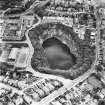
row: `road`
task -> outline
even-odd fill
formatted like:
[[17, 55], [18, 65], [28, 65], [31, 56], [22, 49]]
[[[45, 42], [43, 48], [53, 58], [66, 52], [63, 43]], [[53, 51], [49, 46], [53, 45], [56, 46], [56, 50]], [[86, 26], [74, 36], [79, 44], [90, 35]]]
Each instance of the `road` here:
[[[39, 16], [37, 14], [36, 17], [38, 18], [38, 22], [32, 26], [28, 31], [27, 29], [26, 36], [26, 40], [27, 38], [26, 43], [29, 45], [30, 49], [30, 56], [28, 61], [28, 65], [29, 65], [27, 68], [27, 70], [31, 71], [30, 70], [34, 73], [34, 75], [40, 76], [45, 78], [49, 78], [56, 79], [63, 81], [64, 85], [64, 87], [63, 87], [59, 90], [50, 95], [42, 100], [38, 105], [48, 105], [46, 104], [50, 102], [57, 97], [65, 92], [73, 87], [84, 80], [90, 76], [90, 74], [94, 73], [95, 71], [95, 66], [97, 63], [98, 58], [99, 60], [100, 47], [99, 42], [100, 44], [100, 20], [101, 19], [97, 18], [97, 29], [96, 44], [96, 58], [90, 70], [78, 78], [72, 81], [70, 80], [66, 80], [62, 78], [62, 79], [59, 77], [49, 75], [45, 74], [38, 73], [33, 70], [30, 63], [31, 61], [32, 56], [34, 52], [34, 49], [28, 36], [28, 32], [33, 28], [34, 28], [40, 24], [41, 22], [41, 20]], [[33, 4], [31, 8], [29, 9], [31, 10], [26, 11], [25, 14], [21, 14], [24, 15], [26, 14], [34, 8], [35, 4]]]

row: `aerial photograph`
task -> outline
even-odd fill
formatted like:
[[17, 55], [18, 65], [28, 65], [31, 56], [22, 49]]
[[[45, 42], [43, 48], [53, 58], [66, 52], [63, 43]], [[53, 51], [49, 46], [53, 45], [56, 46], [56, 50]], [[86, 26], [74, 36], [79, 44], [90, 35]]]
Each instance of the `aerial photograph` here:
[[0, 105], [105, 105], [105, 0], [0, 0]]

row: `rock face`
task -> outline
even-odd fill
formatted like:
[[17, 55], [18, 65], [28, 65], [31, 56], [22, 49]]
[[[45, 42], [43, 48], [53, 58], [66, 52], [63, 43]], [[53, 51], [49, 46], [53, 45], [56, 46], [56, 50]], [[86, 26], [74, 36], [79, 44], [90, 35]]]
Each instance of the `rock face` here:
[[[31, 59], [31, 65], [33, 69], [43, 73], [46, 73], [56, 75], [60, 75], [66, 78], [69, 78], [74, 79], [83, 74], [90, 69], [95, 59], [95, 48], [89, 45], [90, 41], [88, 37], [87, 37], [88, 35], [87, 34], [84, 40], [79, 39], [78, 34], [75, 33], [72, 28], [71, 28], [60, 23], [46, 23], [44, 24], [40, 24], [34, 28], [31, 29], [28, 34], [30, 40], [34, 49], [34, 51], [33, 55]], [[39, 69], [42, 68], [44, 69]]]
[[62, 69], [66, 70], [71, 68], [72, 66], [76, 64], [76, 57], [71, 53], [69, 48], [64, 44], [56, 38], [54, 37], [52, 38], [50, 38], [45, 41], [44, 42], [42, 45], [45, 50], [45, 52], [47, 56], [48, 62], [50, 66], [50, 68], [55, 69]]

